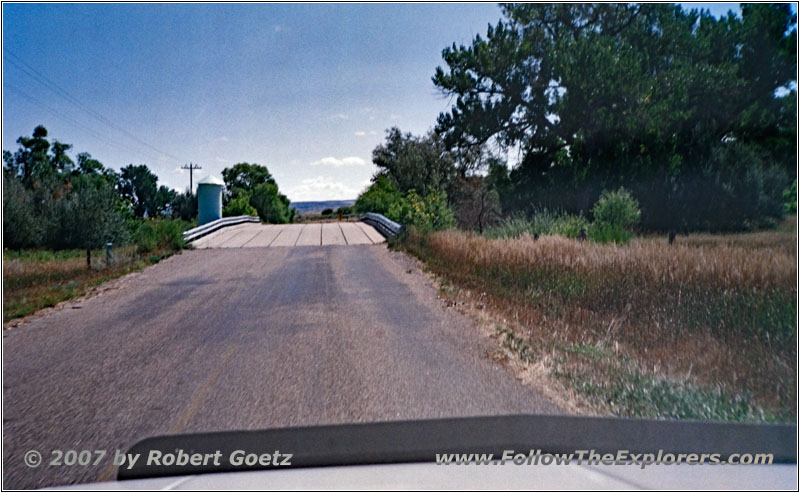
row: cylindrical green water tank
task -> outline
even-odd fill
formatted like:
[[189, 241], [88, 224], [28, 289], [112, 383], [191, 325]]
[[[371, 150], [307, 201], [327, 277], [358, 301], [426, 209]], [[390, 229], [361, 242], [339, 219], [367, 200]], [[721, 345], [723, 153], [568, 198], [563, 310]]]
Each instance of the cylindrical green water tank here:
[[198, 226], [222, 218], [222, 194], [224, 183], [220, 180], [210, 175], [198, 182], [197, 190], [198, 206]]

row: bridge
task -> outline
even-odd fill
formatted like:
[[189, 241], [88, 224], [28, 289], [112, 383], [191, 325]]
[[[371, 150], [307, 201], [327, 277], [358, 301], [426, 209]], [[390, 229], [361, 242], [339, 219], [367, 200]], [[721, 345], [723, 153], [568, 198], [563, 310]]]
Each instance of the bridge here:
[[328, 223], [280, 224], [269, 224], [247, 223], [226, 227], [202, 237], [193, 242], [194, 247], [199, 249], [210, 248], [284, 247], [299, 246], [352, 245], [370, 245], [384, 242], [385, 238], [371, 226], [363, 222], [332, 222]]

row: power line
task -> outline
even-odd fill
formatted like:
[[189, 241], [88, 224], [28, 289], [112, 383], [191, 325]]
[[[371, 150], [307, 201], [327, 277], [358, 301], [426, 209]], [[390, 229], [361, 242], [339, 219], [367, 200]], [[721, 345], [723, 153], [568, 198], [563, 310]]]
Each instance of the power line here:
[[108, 138], [108, 136], [100, 133], [88, 126], [83, 124], [76, 120], [63, 114], [63, 113], [49, 105], [17, 88], [6, 83], [4, 89], [10, 90], [32, 103], [52, 113], [56, 117], [75, 127], [79, 128], [88, 134], [119, 149], [129, 152], [139, 153], [142, 152], [127, 145]]
[[[47, 88], [105, 125], [115, 130], [124, 134], [141, 145], [145, 146], [157, 152], [162, 155], [169, 157], [175, 160], [180, 160], [180, 158], [162, 150], [145, 141], [128, 131], [120, 127], [73, 96], [54, 82], [36, 70], [23, 59], [6, 48], [4, 48], [4, 59]], [[5, 55], [9, 55], [14, 58], [12, 59]]]

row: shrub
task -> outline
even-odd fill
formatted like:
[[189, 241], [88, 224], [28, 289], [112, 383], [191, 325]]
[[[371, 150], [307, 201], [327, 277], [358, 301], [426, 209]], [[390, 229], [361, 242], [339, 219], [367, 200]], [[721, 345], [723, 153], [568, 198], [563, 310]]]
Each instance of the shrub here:
[[591, 224], [587, 231], [588, 238], [593, 241], [599, 243], [612, 243], [627, 244], [633, 236], [631, 232], [616, 225], [596, 222]]
[[256, 210], [250, 203], [250, 196], [246, 193], [240, 193], [239, 195], [229, 201], [227, 205], [223, 209], [223, 217], [232, 217], [245, 215], [254, 216], [258, 216], [258, 212]]
[[182, 234], [188, 224], [177, 220], [160, 219], [158, 220], [146, 220], [142, 222], [136, 230], [133, 236], [134, 241], [137, 245], [139, 253], [148, 253], [162, 250], [179, 251], [185, 247], [185, 242]]
[[517, 237], [523, 234], [536, 235], [559, 235], [571, 238], [578, 237], [582, 229], [588, 229], [590, 223], [582, 216], [571, 215], [561, 211], [554, 211], [542, 208], [535, 211], [531, 216], [517, 215], [511, 217], [502, 224], [487, 231], [486, 236], [496, 238], [510, 238]]
[[446, 194], [442, 192], [432, 192], [423, 197], [412, 190], [404, 197], [394, 202], [385, 215], [390, 218], [406, 226], [413, 226], [423, 232], [448, 229], [455, 226], [455, 220], [452, 212], [447, 203]]
[[553, 224], [551, 232], [569, 238], [578, 238], [582, 230], [588, 230], [590, 226], [589, 222], [583, 215], [571, 215], [563, 212], [556, 220]]
[[641, 214], [638, 203], [627, 190], [621, 188], [615, 191], [603, 191], [600, 198], [593, 207], [592, 211], [595, 222], [618, 226], [624, 228], [631, 228], [639, 221]]
[[626, 189], [620, 188], [615, 191], [603, 191], [599, 199], [591, 210], [595, 219], [588, 232], [590, 238], [594, 241], [602, 243], [612, 242], [627, 243], [632, 236], [631, 229], [637, 224], [641, 217], [641, 213], [638, 203]]
[[349, 215], [353, 213], [353, 208], [349, 206], [343, 206], [338, 208], [336, 212], [339, 214], [344, 216]]
[[326, 216], [332, 215], [333, 213], [333, 209], [331, 208], [327, 208], [323, 210], [322, 209], [321, 215]]

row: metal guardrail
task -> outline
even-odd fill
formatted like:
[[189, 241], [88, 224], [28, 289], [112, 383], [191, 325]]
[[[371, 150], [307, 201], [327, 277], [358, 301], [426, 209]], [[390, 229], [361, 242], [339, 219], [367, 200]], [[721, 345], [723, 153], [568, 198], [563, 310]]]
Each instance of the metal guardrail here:
[[185, 241], [189, 242], [222, 228], [228, 226], [249, 222], [253, 222], [257, 223], [261, 221], [258, 217], [250, 216], [238, 216], [234, 217], [228, 217], [219, 219], [186, 231], [182, 234]]
[[380, 214], [374, 213], [367, 213], [361, 216], [362, 221], [372, 226], [386, 238], [394, 237], [402, 233], [404, 227], [400, 224], [393, 221]]

